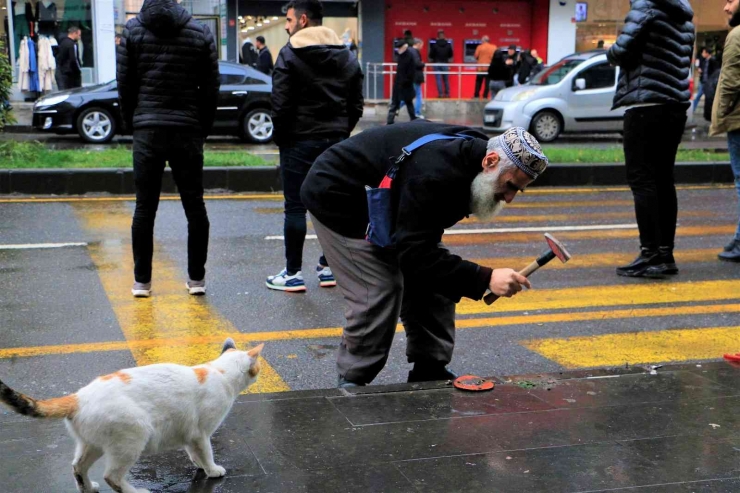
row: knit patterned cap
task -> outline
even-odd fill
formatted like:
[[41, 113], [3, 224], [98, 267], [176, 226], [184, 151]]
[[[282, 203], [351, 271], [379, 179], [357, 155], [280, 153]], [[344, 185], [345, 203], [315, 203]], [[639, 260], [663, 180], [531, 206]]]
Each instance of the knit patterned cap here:
[[515, 165], [530, 177], [535, 179], [545, 170], [549, 163], [548, 159], [544, 154], [540, 145], [536, 138], [523, 128], [519, 127], [513, 127], [494, 139], [494, 146], [502, 149]]

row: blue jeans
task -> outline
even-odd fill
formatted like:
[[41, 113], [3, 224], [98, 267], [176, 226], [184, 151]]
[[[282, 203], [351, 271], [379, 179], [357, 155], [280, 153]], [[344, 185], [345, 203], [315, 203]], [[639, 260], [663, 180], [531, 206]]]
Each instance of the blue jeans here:
[[[312, 141], [297, 141], [280, 148], [280, 165], [284, 194], [284, 227], [286, 268], [289, 274], [293, 274], [302, 269], [302, 257], [305, 238], [307, 230], [306, 209], [300, 198], [300, 189], [316, 158], [331, 146], [341, 141], [343, 139], [324, 139]], [[328, 266], [323, 254], [318, 262], [324, 266]]]
[[[421, 84], [414, 83], [415, 93], [415, 99], [414, 103], [416, 116], [419, 117], [422, 113], [422, 91]], [[405, 101], [401, 100], [399, 109], [405, 105]]]
[[736, 130], [728, 132], [728, 148], [730, 156], [730, 160], [735, 179], [735, 184], [738, 196], [738, 208], [739, 220], [737, 229], [735, 235], [735, 239], [740, 241], [740, 130]]
[[[450, 91], [449, 76], [446, 74], [435, 74], [438, 93], [438, 97], [450, 97]], [[441, 72], [448, 72], [448, 67], [434, 67], [434, 71]]]
[[704, 84], [700, 82], [698, 91], [694, 99], [693, 104], [692, 112], [695, 112], [699, 102], [701, 98], [704, 94]]

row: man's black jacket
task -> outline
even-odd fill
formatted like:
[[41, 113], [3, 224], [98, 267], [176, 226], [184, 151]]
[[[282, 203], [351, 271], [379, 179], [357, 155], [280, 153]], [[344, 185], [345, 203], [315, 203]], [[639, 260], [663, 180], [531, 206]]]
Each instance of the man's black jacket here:
[[76, 52], [75, 50], [76, 42], [67, 36], [65, 36], [59, 43], [56, 59], [57, 70], [66, 76], [80, 75], [81, 71], [79, 63], [76, 57]]
[[414, 54], [415, 50], [412, 48], [408, 48], [403, 53], [399, 54], [397, 64], [396, 83], [399, 87], [404, 88], [413, 87], [416, 78], [417, 62]]
[[[504, 81], [508, 87], [513, 85], [514, 74], [515, 74], [518, 68], [516, 60], [517, 59], [516, 55], [510, 56], [508, 52], [496, 51], [488, 70], [489, 81]], [[506, 61], [511, 58], [513, 62], [511, 65], [507, 65]]]
[[692, 20], [694, 14], [688, 0], [634, 0], [625, 21], [625, 25], [615, 44], [608, 50], [607, 57], [611, 63], [621, 67], [613, 108], [650, 103], [664, 104], [675, 103], [687, 103], [690, 98], [689, 82], [691, 59], [693, 53], [695, 30]]
[[447, 39], [437, 39], [434, 44], [430, 47], [430, 53], [429, 58], [432, 63], [450, 63], [453, 58], [453, 50], [452, 46]]
[[257, 64], [257, 70], [267, 75], [271, 75], [273, 70], [274, 66], [271, 53], [267, 47], [263, 47], [259, 52]]
[[272, 98], [273, 139], [279, 147], [288, 145], [292, 142], [329, 138], [347, 138], [363, 114], [364, 101], [362, 93], [363, 75], [356, 57], [342, 42], [335, 32], [322, 26], [304, 28], [293, 35], [287, 45], [281, 49], [274, 68]]
[[425, 82], [424, 75], [424, 70], [425, 64], [420, 53], [418, 49], [412, 48], [408, 48], [414, 58], [415, 68], [414, 83], [421, 84]]
[[121, 113], [126, 125], [134, 129], [165, 127], [170, 128], [174, 127], [198, 131], [207, 136], [214, 122], [220, 86], [218, 60], [214, 38], [207, 26], [193, 19], [190, 14], [173, 0], [146, 0], [137, 16], [126, 24], [120, 44], [117, 49], [117, 78]]
[[370, 129], [331, 147], [316, 160], [301, 190], [302, 201], [309, 211], [323, 224], [337, 233], [350, 238], [364, 238], [368, 222], [365, 186], [377, 187], [392, 164], [403, 148], [422, 136], [433, 133], [468, 133], [476, 137], [473, 141], [437, 141], [421, 147], [402, 163], [392, 186], [396, 219], [394, 240], [406, 285], [429, 287], [455, 301], [463, 297], [481, 299], [490, 282], [492, 270], [464, 260], [439, 247], [444, 231], [470, 214], [471, 182], [482, 170], [482, 161], [486, 154], [487, 136], [463, 127], [418, 120], [413, 122]]

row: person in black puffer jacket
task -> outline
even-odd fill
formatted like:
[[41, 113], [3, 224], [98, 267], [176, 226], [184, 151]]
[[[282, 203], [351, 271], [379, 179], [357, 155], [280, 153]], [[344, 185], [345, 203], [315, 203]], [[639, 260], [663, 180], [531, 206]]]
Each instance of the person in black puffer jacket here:
[[[357, 58], [332, 29], [322, 26], [323, 6], [318, 0], [296, 0], [286, 5], [286, 30], [290, 36], [288, 43], [280, 50], [273, 72], [272, 107], [273, 137], [280, 150], [280, 166], [285, 202], [284, 230], [286, 266], [279, 274], [267, 277], [266, 285], [270, 289], [293, 292], [306, 290], [302, 272], [302, 252], [307, 229], [306, 210], [301, 201], [300, 188], [315, 159], [329, 147], [349, 137], [364, 111], [363, 86], [363, 75]], [[331, 287], [336, 284], [323, 254], [315, 271], [321, 287]]]
[[624, 120], [624, 149], [628, 182], [633, 193], [642, 253], [631, 263], [617, 268], [617, 275], [632, 277], [664, 278], [679, 273], [673, 255], [677, 215], [677, 200], [673, 176], [676, 154], [686, 123], [690, 97], [689, 80], [694, 41], [693, 11], [688, 0], [633, 0], [622, 32], [607, 54], [609, 61], [621, 67], [613, 108], [628, 107]]
[[220, 86], [218, 61], [214, 37], [205, 25], [197, 21], [174, 0], [146, 0], [137, 16], [128, 22], [117, 50], [117, 79], [121, 114], [124, 125], [133, 130], [134, 177], [136, 192], [136, 205], [132, 227], [135, 283], [132, 292], [136, 297], [149, 297], [151, 290], [153, 231], [165, 163], [169, 162], [188, 221], [188, 289], [191, 294], [205, 294], [205, 272], [209, 235], [209, 223], [203, 198], [203, 143], [213, 125]]

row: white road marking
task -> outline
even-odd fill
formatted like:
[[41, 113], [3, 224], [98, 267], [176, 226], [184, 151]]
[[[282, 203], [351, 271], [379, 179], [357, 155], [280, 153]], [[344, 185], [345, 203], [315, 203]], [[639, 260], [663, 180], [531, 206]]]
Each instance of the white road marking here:
[[[565, 231], [585, 231], [604, 230], [627, 229], [637, 229], [637, 223], [630, 223], [628, 224], [596, 225], [568, 226], [544, 226], [532, 227], [510, 228], [469, 229], [460, 229], [446, 230], [444, 234], [449, 235], [491, 234], [511, 233], [526, 232], [542, 232]], [[284, 240], [284, 236], [279, 235], [265, 237], [265, 240]], [[317, 239], [317, 235], [307, 235], [305, 239]]]
[[25, 244], [0, 244], [0, 250], [13, 250], [36, 249], [51, 249], [56, 248], [79, 247], [86, 247], [89, 243], [83, 243], [47, 243]]

